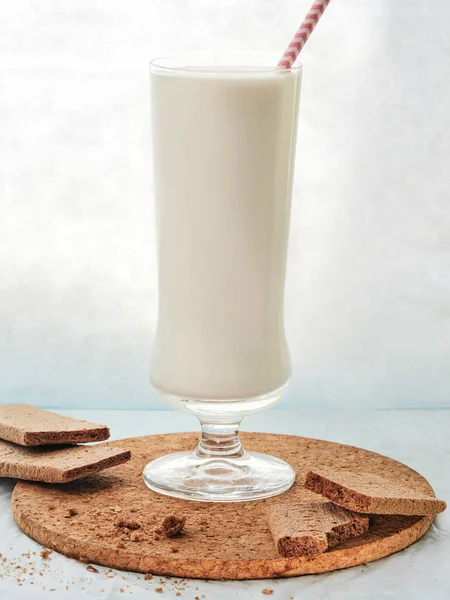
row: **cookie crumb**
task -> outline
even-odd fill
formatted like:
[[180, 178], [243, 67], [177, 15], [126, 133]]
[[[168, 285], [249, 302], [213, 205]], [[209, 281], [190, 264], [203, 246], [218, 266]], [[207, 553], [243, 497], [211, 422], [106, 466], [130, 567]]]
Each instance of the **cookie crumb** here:
[[174, 515], [170, 515], [165, 517], [162, 523], [161, 530], [165, 537], [173, 537], [177, 535], [182, 531], [186, 521], [186, 516], [178, 517]]
[[157, 588], [156, 587], [154, 591], [158, 593], [163, 593], [163, 589], [160, 587]]
[[99, 572], [100, 571], [91, 565], [88, 565], [86, 568], [86, 570], [91, 572], [96, 573], [98, 574]]
[[78, 514], [78, 510], [74, 508], [69, 508], [64, 516], [64, 518], [69, 518]]
[[51, 554], [52, 554], [52, 550], [45, 548], [40, 553], [40, 557], [44, 559], [48, 559]]
[[272, 595], [273, 593], [273, 589], [270, 589], [267, 588], [263, 589], [261, 593], [264, 595]]
[[124, 591], [124, 588], [120, 588], [120, 592], [123, 593], [124, 593], [125, 589]]
[[150, 580], [154, 577], [153, 576], [151, 573], [147, 573], [146, 575], [145, 573], [144, 580]]
[[141, 541], [141, 537], [138, 533], [134, 532], [133, 532], [130, 537], [131, 541], [133, 542], [137, 542]]
[[123, 528], [126, 533], [127, 533], [131, 530], [136, 530], [141, 528], [141, 523], [133, 519], [120, 518], [116, 523], [116, 527]]

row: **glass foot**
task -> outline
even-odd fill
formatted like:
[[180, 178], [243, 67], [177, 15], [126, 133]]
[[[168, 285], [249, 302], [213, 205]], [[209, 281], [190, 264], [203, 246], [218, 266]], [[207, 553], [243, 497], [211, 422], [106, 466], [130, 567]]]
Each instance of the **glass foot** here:
[[242, 452], [241, 456], [230, 459], [225, 456], [208, 458], [198, 456], [198, 452], [180, 452], [163, 456], [149, 463], [145, 468], [143, 474], [144, 481], [149, 488], [158, 493], [189, 500], [222, 502], [238, 502], [262, 499], [277, 495], [289, 489], [295, 480], [295, 471], [289, 464], [280, 459], [265, 454]]

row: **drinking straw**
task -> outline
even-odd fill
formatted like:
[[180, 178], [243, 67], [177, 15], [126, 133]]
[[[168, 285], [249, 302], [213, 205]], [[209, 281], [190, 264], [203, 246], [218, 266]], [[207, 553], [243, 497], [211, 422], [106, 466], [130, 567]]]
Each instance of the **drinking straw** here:
[[330, 0], [315, 0], [313, 4], [289, 45], [280, 60], [277, 66], [283, 68], [290, 69], [293, 65], [318, 22]]

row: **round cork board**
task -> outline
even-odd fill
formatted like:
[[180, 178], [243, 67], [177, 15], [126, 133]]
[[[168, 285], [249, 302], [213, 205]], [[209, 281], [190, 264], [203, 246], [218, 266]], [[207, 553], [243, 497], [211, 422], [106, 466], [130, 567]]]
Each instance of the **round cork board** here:
[[[19, 482], [14, 490], [12, 504], [14, 517], [23, 531], [40, 543], [66, 555], [113, 568], [171, 576], [213, 579], [255, 579], [327, 572], [370, 562], [403, 549], [424, 535], [432, 523], [432, 517], [374, 516], [368, 532], [320, 555], [310, 558], [282, 558], [277, 555], [265, 518], [265, 502], [318, 499], [317, 495], [301, 487], [308, 468], [321, 466], [378, 473], [393, 480], [406, 482], [423, 492], [432, 493], [432, 488], [423, 477], [408, 467], [389, 458], [358, 448], [324, 441], [293, 436], [242, 432], [242, 440], [247, 450], [266, 452], [286, 460], [296, 468], [297, 478], [293, 487], [282, 495], [265, 501], [242, 503], [203, 503], [174, 499], [154, 493], [145, 486], [141, 476], [144, 466], [152, 459], [166, 453], [194, 448], [198, 439], [198, 433], [182, 433], [133, 438], [109, 443], [132, 450], [132, 458], [130, 462], [84, 479], [61, 485]], [[154, 530], [166, 515], [186, 516], [185, 532], [179, 537], [155, 539]], [[140, 527], [134, 530], [123, 530], [123, 520], [135, 521]]]

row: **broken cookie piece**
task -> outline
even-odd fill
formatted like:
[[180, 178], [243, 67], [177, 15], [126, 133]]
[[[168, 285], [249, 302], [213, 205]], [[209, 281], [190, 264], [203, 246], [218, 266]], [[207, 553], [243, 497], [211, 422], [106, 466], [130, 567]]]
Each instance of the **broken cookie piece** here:
[[310, 502], [293, 504], [273, 503], [268, 505], [266, 510], [270, 530], [276, 547], [279, 554], [284, 557], [292, 557], [311, 556], [325, 552], [329, 548], [337, 545], [353, 537], [359, 536], [367, 531], [369, 526], [369, 519], [341, 508], [330, 502]]
[[[169, 538], [178, 535], [182, 531], [186, 521], [186, 516], [178, 517], [174, 515], [169, 516], [165, 517], [160, 528], [162, 535]], [[159, 530], [157, 532], [159, 535]]]
[[395, 482], [375, 474], [369, 473], [358, 473], [347, 471], [338, 471], [329, 469], [308, 471], [305, 481], [305, 487], [312, 491], [322, 495], [336, 504], [347, 509], [367, 514], [393, 514], [422, 516], [435, 514], [444, 511], [447, 503], [427, 494], [413, 489], [397, 480]]

